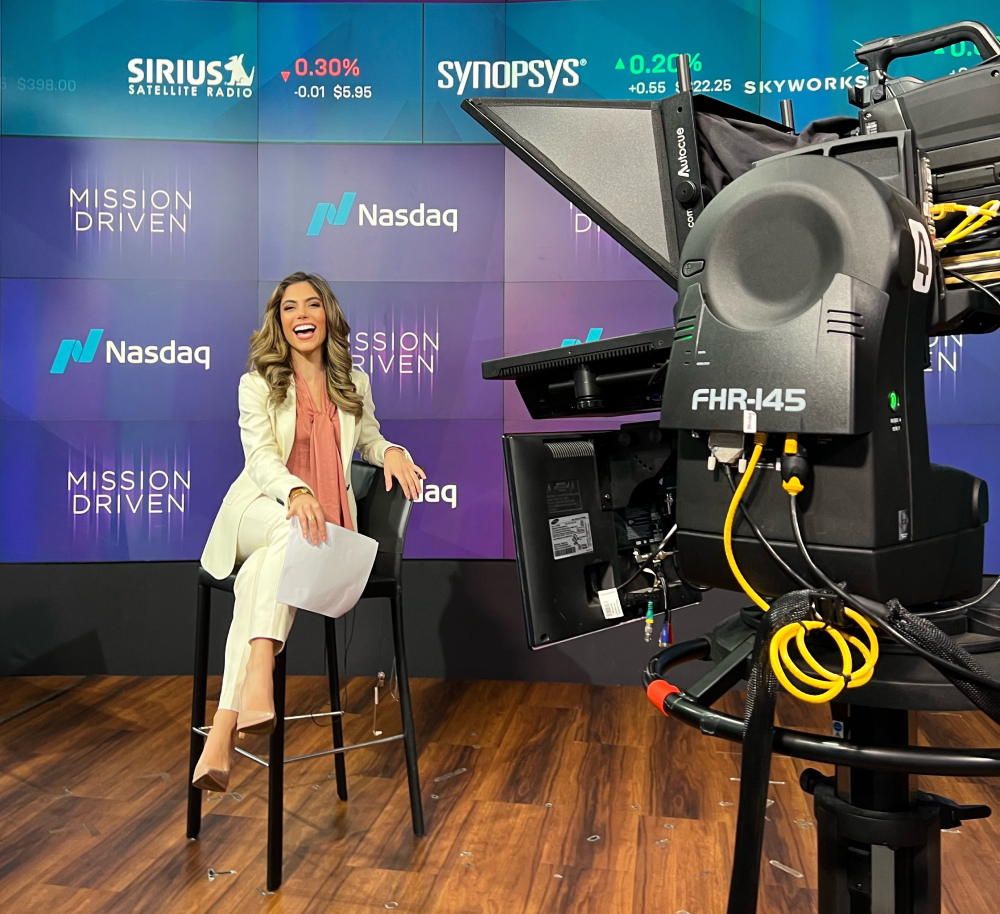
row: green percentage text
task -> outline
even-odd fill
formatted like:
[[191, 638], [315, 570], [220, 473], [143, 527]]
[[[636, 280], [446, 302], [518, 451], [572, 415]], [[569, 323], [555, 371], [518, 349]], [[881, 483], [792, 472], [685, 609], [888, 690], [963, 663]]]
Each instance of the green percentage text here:
[[[677, 73], [677, 60], [680, 54], [676, 53], [666, 54], [658, 53], [652, 55], [648, 66], [643, 54], [635, 54], [630, 57], [628, 63], [628, 70], [635, 75], [650, 73], [655, 74], [668, 72]], [[700, 58], [700, 53], [689, 54], [691, 70], [695, 72], [701, 71], [702, 65]], [[619, 58], [615, 66], [615, 70], [626, 70], [625, 58]]]

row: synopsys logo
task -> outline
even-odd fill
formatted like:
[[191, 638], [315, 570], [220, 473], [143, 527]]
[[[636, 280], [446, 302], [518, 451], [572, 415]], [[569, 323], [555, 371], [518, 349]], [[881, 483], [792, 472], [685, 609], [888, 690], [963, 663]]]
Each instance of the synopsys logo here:
[[[231, 99], [252, 97], [255, 65], [247, 72], [244, 62], [245, 54], [231, 55], [229, 61], [151, 58], [133, 58], [128, 63], [128, 91], [130, 95], [154, 96], [197, 97], [201, 91], [202, 97]], [[224, 83], [224, 70], [229, 72], [229, 80]]]
[[[429, 207], [423, 201], [415, 207], [395, 207], [358, 203], [358, 226], [431, 228], [440, 227], [450, 228], [453, 234], [458, 232], [458, 209]], [[320, 202], [316, 204], [306, 232], [307, 236], [318, 236], [325, 225], [342, 226], [347, 224], [357, 196], [355, 192], [343, 192], [339, 204]]]
[[559, 84], [569, 88], [579, 85], [580, 79], [577, 68], [586, 66], [588, 60], [581, 58], [561, 58], [553, 62], [549, 59], [487, 61], [483, 60], [465, 61], [440, 61], [437, 67], [440, 77], [437, 82], [439, 89], [448, 90], [455, 88], [457, 96], [464, 96], [467, 88], [478, 89], [489, 89], [546, 88], [546, 93], [552, 95]]
[[796, 412], [804, 410], [806, 406], [805, 389], [773, 389], [765, 397], [763, 388], [756, 388], [754, 397], [748, 389], [738, 388], [703, 388], [693, 391], [691, 409], [697, 411], [701, 404], [706, 404], [710, 410], [722, 410], [727, 411], [735, 409], [740, 411], [770, 409], [777, 411]]

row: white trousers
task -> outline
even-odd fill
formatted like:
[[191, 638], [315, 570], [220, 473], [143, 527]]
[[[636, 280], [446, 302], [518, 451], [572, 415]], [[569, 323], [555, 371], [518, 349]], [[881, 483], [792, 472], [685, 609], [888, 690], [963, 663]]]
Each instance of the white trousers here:
[[225, 663], [219, 708], [239, 712], [241, 708], [241, 694], [253, 639], [264, 638], [280, 642], [282, 649], [294, 620], [296, 610], [276, 600], [278, 581], [283, 566], [291, 522], [286, 519], [286, 508], [263, 494], [249, 505], [242, 517], [238, 531], [237, 560], [243, 563], [236, 579], [234, 613], [227, 641]]

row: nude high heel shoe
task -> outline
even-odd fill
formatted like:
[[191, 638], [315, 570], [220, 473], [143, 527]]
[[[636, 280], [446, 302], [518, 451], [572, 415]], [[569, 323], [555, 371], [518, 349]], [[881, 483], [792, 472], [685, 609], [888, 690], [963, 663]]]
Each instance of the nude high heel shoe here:
[[275, 727], [275, 712], [269, 712], [249, 710], [239, 712], [237, 723], [237, 731], [241, 738], [244, 734], [259, 735], [270, 735]]
[[196, 766], [193, 774], [192, 785], [198, 789], [226, 793], [228, 789], [232, 760], [230, 755], [230, 767], [221, 769], [208, 766], [205, 762], [203, 753]]

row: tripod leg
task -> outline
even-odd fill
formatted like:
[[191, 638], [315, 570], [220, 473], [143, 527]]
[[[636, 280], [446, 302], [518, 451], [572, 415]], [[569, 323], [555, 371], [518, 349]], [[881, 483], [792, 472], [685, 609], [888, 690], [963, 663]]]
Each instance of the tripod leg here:
[[[335, 712], [343, 709], [341, 705], [335, 622], [333, 618], [325, 617], [325, 637], [331, 710]], [[348, 798], [344, 753], [337, 753], [334, 757], [336, 784], [339, 798], [345, 802]], [[331, 718], [334, 748], [342, 748], [344, 744], [342, 717], [337, 715]]]

